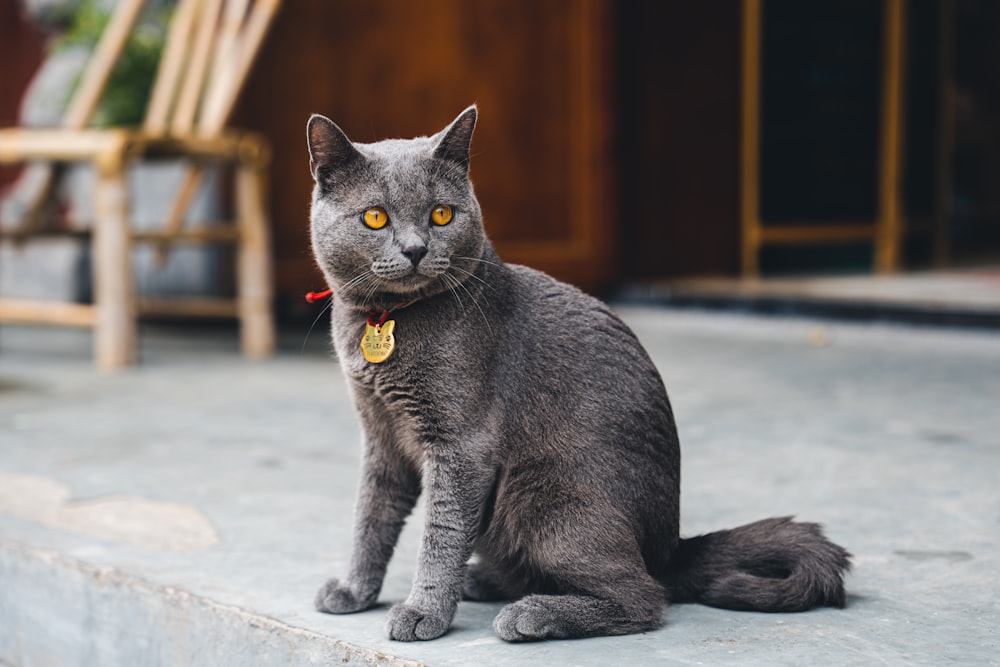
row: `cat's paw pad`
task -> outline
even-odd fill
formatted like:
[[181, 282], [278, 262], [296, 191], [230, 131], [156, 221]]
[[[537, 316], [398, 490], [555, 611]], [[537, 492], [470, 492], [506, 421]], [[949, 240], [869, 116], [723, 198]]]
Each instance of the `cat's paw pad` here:
[[493, 624], [496, 634], [505, 641], [514, 642], [535, 641], [563, 635], [558, 630], [558, 621], [553, 615], [552, 610], [543, 605], [536, 603], [529, 597], [503, 607], [495, 618]]
[[400, 641], [416, 641], [433, 639], [442, 635], [448, 630], [451, 619], [449, 615], [428, 611], [412, 605], [401, 603], [393, 606], [389, 611], [386, 623], [387, 634], [390, 639]]
[[315, 598], [315, 608], [321, 612], [336, 614], [352, 613], [369, 608], [374, 603], [374, 599], [367, 599], [355, 594], [347, 584], [333, 577], [325, 583], [318, 591]]

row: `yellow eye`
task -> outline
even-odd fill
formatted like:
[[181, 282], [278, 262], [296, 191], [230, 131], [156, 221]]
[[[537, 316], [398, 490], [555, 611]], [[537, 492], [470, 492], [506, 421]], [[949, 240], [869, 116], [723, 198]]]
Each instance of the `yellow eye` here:
[[434, 224], [441, 226], [448, 224], [452, 219], [453, 215], [452, 208], [447, 205], [438, 205], [432, 210], [431, 219]]
[[388, 216], [384, 210], [377, 207], [372, 207], [363, 212], [363, 223], [370, 228], [375, 230], [383, 228], [389, 221]]

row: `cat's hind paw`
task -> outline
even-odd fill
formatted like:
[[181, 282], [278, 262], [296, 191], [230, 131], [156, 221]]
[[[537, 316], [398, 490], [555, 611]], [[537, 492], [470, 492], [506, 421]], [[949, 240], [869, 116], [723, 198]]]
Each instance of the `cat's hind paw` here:
[[363, 597], [355, 594], [347, 583], [331, 577], [317, 592], [314, 603], [317, 611], [335, 614], [343, 614], [361, 611], [371, 607], [375, 601], [374, 596]]
[[537, 641], [560, 635], [557, 631], [557, 620], [546, 606], [537, 604], [529, 597], [503, 607], [495, 618], [493, 624], [496, 634], [503, 640], [509, 642], [516, 642]]
[[536, 641], [546, 639], [628, 634], [652, 630], [659, 626], [663, 607], [662, 592], [656, 591], [648, 597], [639, 594], [627, 604], [608, 599], [570, 594], [558, 595], [532, 594], [502, 608], [494, 620], [494, 629], [500, 638], [509, 642]]
[[400, 641], [417, 641], [434, 639], [441, 636], [448, 630], [452, 616], [428, 611], [406, 603], [401, 603], [393, 606], [389, 612], [386, 623], [386, 628], [389, 639]]

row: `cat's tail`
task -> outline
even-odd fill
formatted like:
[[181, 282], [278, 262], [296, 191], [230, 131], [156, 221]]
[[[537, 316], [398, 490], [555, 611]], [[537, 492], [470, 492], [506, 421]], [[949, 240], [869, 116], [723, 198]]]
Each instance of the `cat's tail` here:
[[850, 568], [850, 553], [826, 538], [818, 524], [793, 522], [791, 517], [765, 519], [739, 527], [681, 540], [671, 562], [666, 582], [672, 602], [695, 602], [728, 609], [779, 612], [803, 611], [819, 605], [845, 607], [844, 575]]

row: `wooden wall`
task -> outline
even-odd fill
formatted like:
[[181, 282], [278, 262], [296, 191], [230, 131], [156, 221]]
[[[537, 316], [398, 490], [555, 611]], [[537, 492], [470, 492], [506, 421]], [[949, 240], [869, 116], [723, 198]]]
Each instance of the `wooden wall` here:
[[483, 207], [488, 232], [505, 259], [536, 266], [591, 289], [598, 288], [614, 276], [616, 253], [612, 207], [615, 171], [612, 152], [613, 96], [610, 91], [614, 29], [611, 0], [477, 0], [424, 0], [410, 3], [391, 0], [297, 0], [284, 4], [241, 103], [240, 122], [268, 134], [275, 147], [271, 206], [275, 222], [277, 287], [280, 294], [296, 296], [323, 283], [309, 258], [308, 203], [311, 189], [305, 141], [305, 123], [312, 112], [327, 114], [357, 141], [431, 134], [442, 128], [472, 102], [480, 106], [480, 120], [473, 143], [472, 176]]
[[621, 249], [620, 278], [643, 279], [698, 275], [735, 275], [738, 270], [739, 242], [740, 3], [736, 0], [688, 1], [628, 0], [619, 3], [619, 64], [617, 79], [619, 128], [618, 160]]
[[[44, 36], [25, 20], [18, 0], [0, 0], [0, 128], [17, 124], [21, 97], [42, 59], [44, 44]], [[18, 171], [15, 167], [0, 168], [0, 187], [14, 180]]]
[[[300, 294], [323, 285], [309, 253], [308, 207], [311, 188], [304, 126], [311, 112], [325, 113], [359, 141], [429, 134], [441, 129], [472, 101], [480, 105], [480, 120], [473, 144], [472, 175], [485, 212], [487, 230], [505, 259], [534, 266], [594, 291], [627, 280], [710, 273], [735, 274], [738, 252], [738, 194], [739, 0], [698, 3], [675, 0], [420, 0], [286, 0], [252, 73], [235, 122], [268, 135], [275, 149], [270, 196], [278, 290], [284, 304], [310, 312]], [[0, 123], [14, 124], [18, 98], [40, 59], [44, 37], [17, 21], [18, 0], [0, 0]]]

